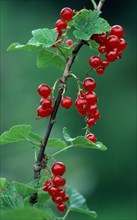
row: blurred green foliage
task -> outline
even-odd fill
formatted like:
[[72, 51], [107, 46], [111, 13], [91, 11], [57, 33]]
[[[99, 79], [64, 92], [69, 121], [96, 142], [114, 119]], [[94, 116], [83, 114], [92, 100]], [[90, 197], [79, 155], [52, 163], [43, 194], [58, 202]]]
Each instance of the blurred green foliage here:
[[[135, 1], [116, 1], [106, 1], [102, 11], [102, 17], [108, 20], [111, 25], [119, 24], [123, 26], [125, 30], [125, 38], [128, 43], [127, 49], [124, 53], [122, 59], [111, 64], [106, 70], [104, 76], [92, 75], [97, 82], [97, 87], [96, 92], [99, 98], [98, 106], [102, 117], [92, 130], [100, 141], [102, 141], [108, 148], [108, 152], [100, 152], [92, 150], [74, 149], [60, 155], [56, 158], [65, 162], [67, 166], [67, 176], [68, 184], [76, 188], [87, 197], [89, 208], [97, 211], [99, 220], [136, 220], [136, 214], [136, 58], [136, 34]], [[54, 82], [63, 72], [53, 67], [49, 67], [45, 70], [37, 69], [35, 64], [36, 54], [24, 51], [14, 52], [7, 52], [6, 49], [12, 42], [26, 43], [31, 36], [31, 31], [34, 29], [47, 27], [54, 28], [55, 22], [59, 17], [59, 13], [62, 7], [66, 6], [74, 8], [78, 10], [84, 7], [90, 8], [91, 4], [90, 0], [73, 1], [63, 0], [38, 0], [2, 0], [1, 3], [1, 132], [7, 130], [12, 126], [16, 124], [31, 124], [34, 132], [39, 132], [42, 136], [49, 120], [36, 120], [36, 109], [39, 104], [39, 97], [36, 92], [37, 88], [40, 83], [47, 83], [52, 86]], [[14, 180], [24, 182], [32, 181], [33, 173], [34, 154], [31, 145], [21, 143], [1, 146], [1, 176], [6, 177], [9, 181]], [[71, 110], [65, 110], [60, 108], [54, 128], [51, 135], [53, 137], [58, 137], [62, 138], [62, 127], [67, 127], [72, 136], [83, 135], [84, 119], [78, 115], [74, 107]], [[83, 80], [88, 67], [88, 60], [92, 53], [86, 46], [80, 52], [78, 61], [73, 65], [73, 72]], [[67, 92], [75, 101], [76, 93], [76, 84], [74, 79], [69, 79]], [[71, 214], [68, 219], [89, 220], [84, 216]]]

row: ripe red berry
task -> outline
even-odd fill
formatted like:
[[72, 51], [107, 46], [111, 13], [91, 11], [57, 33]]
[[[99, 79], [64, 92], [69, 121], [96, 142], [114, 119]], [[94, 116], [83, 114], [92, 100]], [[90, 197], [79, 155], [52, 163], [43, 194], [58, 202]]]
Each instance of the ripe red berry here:
[[61, 18], [67, 21], [71, 20], [73, 16], [73, 10], [71, 8], [67, 7], [66, 7], [62, 9], [60, 13]]
[[73, 40], [69, 39], [65, 41], [65, 44], [69, 46], [73, 45]]
[[85, 116], [87, 115], [87, 109], [85, 108], [81, 109], [77, 109], [80, 115]]
[[41, 86], [40, 84], [37, 90], [37, 91], [39, 94], [41, 96], [45, 98], [46, 98], [50, 95], [51, 91], [51, 88], [46, 84], [41, 84]]
[[57, 28], [53, 29], [56, 30], [58, 34], [56, 41], [59, 40], [59, 39], [62, 35], [62, 30]]
[[89, 63], [92, 68], [96, 68], [100, 66], [101, 62], [101, 60], [99, 56], [93, 56], [89, 59]]
[[60, 30], [60, 29], [63, 30], [61, 29], [66, 29], [67, 27], [67, 22], [61, 19], [60, 19], [56, 21], [56, 28]]
[[127, 43], [122, 37], [120, 40], [120, 42], [118, 46], [118, 50], [122, 50], [126, 49]]
[[94, 134], [91, 133], [87, 135], [86, 138], [88, 139], [92, 142], [96, 142], [96, 138]]
[[58, 196], [63, 197], [65, 194], [65, 190], [63, 189], [59, 189], [58, 192]]
[[88, 105], [92, 105], [96, 103], [97, 101], [97, 97], [95, 93], [93, 92], [90, 92], [86, 93], [86, 94], [85, 98], [88, 104]]
[[83, 83], [83, 86], [85, 90], [89, 91], [93, 91], [95, 89], [96, 85], [96, 83], [93, 78], [86, 78]]
[[100, 114], [98, 110], [94, 115], [94, 119], [97, 120], [100, 118]]
[[121, 58], [122, 56], [122, 51], [118, 51], [117, 54], [117, 58]]
[[54, 196], [54, 193], [55, 195], [58, 191], [58, 188], [55, 186], [50, 186], [48, 190], [49, 195]]
[[114, 62], [117, 58], [117, 54], [116, 50], [111, 50], [113, 51], [109, 51], [106, 55], [106, 58], [108, 62]]
[[83, 110], [81, 109], [86, 109], [87, 107], [87, 102], [85, 98], [83, 97], [77, 97], [76, 102], [75, 100], [75, 105], [78, 110], [80, 109]]
[[119, 25], [115, 25], [111, 28], [110, 33], [110, 35], [115, 35], [119, 38], [122, 38], [124, 34], [124, 29]]
[[65, 97], [63, 98], [62, 98], [61, 102], [61, 106], [64, 108], [70, 108], [72, 105], [72, 99], [69, 97]]
[[58, 206], [58, 210], [61, 212], [62, 212], [66, 209], [66, 205], [62, 203], [63, 204], [59, 204]]
[[53, 183], [56, 187], [63, 186], [66, 184], [66, 180], [61, 176], [57, 175], [58, 176], [54, 176], [53, 181]]
[[51, 98], [43, 98], [40, 100], [40, 104], [43, 108], [44, 109], [50, 108], [52, 106], [52, 102]]
[[108, 66], [109, 64], [110, 63], [106, 60], [101, 60], [101, 66], [104, 68]]
[[104, 72], [104, 68], [100, 66], [100, 67], [97, 68], [96, 71], [99, 75], [102, 75]]
[[98, 108], [97, 105], [93, 104], [95, 105], [91, 105], [88, 110], [89, 115], [93, 116], [96, 112]]
[[52, 111], [52, 107], [45, 109], [44, 110], [43, 106], [39, 106], [37, 110], [37, 115], [42, 118], [49, 117], [47, 116], [51, 115]]
[[69, 196], [67, 195], [65, 195], [62, 197], [62, 201], [65, 202], [69, 200]]
[[52, 199], [53, 202], [57, 204], [62, 204], [62, 198], [60, 197], [53, 196]]
[[49, 191], [48, 190], [51, 185], [51, 182], [47, 180], [48, 181], [44, 182], [43, 186], [45, 187], [41, 190], [45, 191]]
[[106, 39], [107, 39], [107, 35], [104, 33], [100, 34], [94, 34], [91, 36], [91, 40], [93, 40], [97, 42], [99, 44], [105, 43]]
[[107, 39], [107, 40], [106, 44], [108, 49], [110, 50], [114, 50], [113, 49], [118, 47], [119, 43], [119, 38], [115, 35], [110, 35]]
[[92, 116], [91, 118], [88, 118], [86, 122], [87, 125], [89, 126], [93, 126], [95, 124], [95, 120]]
[[55, 175], [63, 175], [65, 173], [66, 169], [65, 165], [61, 162], [57, 162], [53, 164], [51, 170], [52, 168], [52, 173]]
[[107, 52], [107, 48], [105, 44], [101, 44], [98, 48], [99, 53], [103, 54]]

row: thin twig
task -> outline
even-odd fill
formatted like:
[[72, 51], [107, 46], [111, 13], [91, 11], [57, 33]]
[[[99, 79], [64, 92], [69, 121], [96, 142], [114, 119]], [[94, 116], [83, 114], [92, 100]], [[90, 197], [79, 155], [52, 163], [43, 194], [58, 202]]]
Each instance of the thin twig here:
[[105, 0], [100, 0], [98, 4], [97, 8], [98, 12], [99, 10], [100, 12], [103, 5], [105, 2]]

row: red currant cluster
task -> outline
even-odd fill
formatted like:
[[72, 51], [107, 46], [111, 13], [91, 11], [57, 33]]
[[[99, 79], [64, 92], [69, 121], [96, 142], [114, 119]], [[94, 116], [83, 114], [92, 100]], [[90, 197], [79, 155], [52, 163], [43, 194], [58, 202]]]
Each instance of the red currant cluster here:
[[38, 88], [38, 90], [37, 91], [40, 96], [42, 96], [41, 100], [40, 101], [40, 105], [37, 110], [37, 115], [41, 117], [42, 118], [49, 117], [47, 116], [51, 115], [53, 109], [52, 105], [52, 101], [50, 96], [51, 94], [51, 88], [46, 84], [41, 84]]
[[121, 58], [123, 50], [126, 48], [126, 42], [123, 38], [124, 34], [124, 30], [121, 26], [117, 25], [116, 25], [112, 27], [109, 33], [109, 36], [106, 36], [108, 35], [104, 33], [100, 34], [93, 34], [91, 37], [92, 40], [99, 44], [98, 50], [100, 54], [105, 54], [105, 57], [106, 59], [101, 60], [100, 55], [98, 56], [93, 56], [89, 59], [89, 63], [92, 68], [95, 69], [98, 74], [101, 75], [103, 74], [105, 69], [109, 64], [109, 62], [114, 62], [117, 58]]
[[63, 186], [66, 184], [66, 179], [61, 176], [65, 173], [66, 169], [65, 165], [61, 162], [55, 162], [52, 166], [51, 170], [52, 170], [53, 177], [51, 177], [47, 180], [44, 182], [43, 187], [44, 185], [43, 191], [49, 192], [47, 193], [52, 197], [52, 201], [58, 205], [57, 207], [59, 211], [63, 212], [66, 208], [66, 205], [63, 203], [69, 200], [69, 198], [64, 189], [59, 188]]
[[[62, 44], [62, 42], [63, 41], [59, 40], [63, 33], [63, 30], [66, 30], [68, 27], [68, 23], [71, 19], [72, 20], [74, 14], [72, 9], [68, 7], [66, 7], [62, 9], [60, 13], [60, 15], [61, 19], [57, 20], [55, 26], [56, 26], [55, 30], [57, 31], [58, 35], [57, 39], [55, 40], [58, 41], [58, 44]], [[69, 47], [70, 46], [73, 44], [73, 41], [70, 39], [69, 39], [65, 41], [65, 45], [66, 43]], [[57, 46], [54, 46], [56, 45], [52, 46], [54, 48]]]

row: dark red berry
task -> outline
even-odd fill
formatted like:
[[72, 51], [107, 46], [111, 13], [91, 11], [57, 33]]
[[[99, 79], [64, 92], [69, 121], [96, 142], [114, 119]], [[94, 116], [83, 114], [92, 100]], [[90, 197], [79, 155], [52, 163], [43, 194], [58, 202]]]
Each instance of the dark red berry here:
[[100, 75], [102, 75], [104, 72], [104, 68], [102, 67], [98, 67], [96, 70], [96, 72]]
[[44, 110], [43, 106], [39, 106], [37, 110], [37, 115], [42, 118], [49, 117], [47, 116], [51, 115], [53, 109], [52, 108], [52, 107], [45, 109]]
[[97, 105], [91, 105], [88, 110], [89, 115], [91, 115], [91, 116], [95, 114], [98, 108]]
[[101, 60], [101, 66], [104, 68], [108, 66], [109, 64], [110, 63], [106, 60]]
[[117, 54], [117, 58], [121, 58], [122, 56], [122, 51], [118, 51]]
[[119, 49], [117, 50], [122, 50], [126, 49], [127, 44], [125, 40], [122, 38], [121, 37], [120, 42], [117, 48]]
[[93, 115], [95, 116], [93, 116], [95, 120], [98, 120], [100, 117], [100, 113], [98, 111]]
[[50, 108], [52, 106], [52, 102], [51, 98], [43, 98], [40, 100], [40, 104], [43, 108], [44, 109]]
[[107, 52], [107, 48], [105, 44], [101, 44], [98, 49], [99, 53], [103, 54]]
[[85, 98], [88, 104], [88, 105], [92, 105], [96, 103], [97, 101], [97, 97], [95, 93], [93, 92], [88, 92], [87, 94], [86, 92]]
[[96, 83], [93, 78], [86, 78], [83, 83], [83, 86], [85, 90], [89, 91], [93, 91], [95, 89], [96, 85]]
[[45, 187], [41, 190], [45, 191], [49, 191], [48, 190], [51, 185], [51, 183], [48, 179], [46, 182], [44, 182], [43, 186]]
[[65, 44], [69, 46], [73, 45], [73, 40], [69, 39], [65, 41]]
[[58, 210], [61, 212], [62, 212], [66, 209], [66, 205], [62, 203], [63, 204], [59, 204], [58, 206]]
[[93, 56], [89, 59], [89, 63], [92, 68], [96, 68], [100, 66], [101, 62], [101, 60], [99, 56]]
[[69, 196], [67, 195], [65, 195], [62, 197], [62, 201], [65, 202], [69, 200]]
[[41, 86], [40, 84], [37, 90], [37, 91], [39, 94], [41, 96], [45, 98], [46, 98], [50, 95], [51, 91], [51, 88], [46, 84], [41, 84]]
[[56, 187], [63, 186], [66, 184], [66, 180], [61, 176], [57, 175], [58, 176], [54, 176], [53, 179], [53, 183]]
[[94, 134], [91, 133], [87, 135], [86, 138], [88, 139], [92, 142], [96, 142], [96, 138]]
[[60, 29], [63, 30], [61, 29], [66, 29], [67, 27], [67, 22], [61, 19], [60, 19], [56, 21], [56, 28], [60, 30]]
[[86, 108], [84, 109], [77, 109], [80, 115], [85, 116], [87, 115], [87, 109]]
[[71, 8], [67, 7], [66, 7], [62, 9], [60, 13], [61, 18], [67, 21], [71, 20], [73, 16], [73, 10]]
[[119, 43], [119, 38], [118, 37], [114, 35], [110, 35], [107, 39], [106, 46], [107, 44], [107, 48], [110, 50], [114, 50], [113, 49], [118, 47]]
[[62, 204], [62, 198], [60, 197], [53, 196], [52, 199], [53, 202], [57, 204]]
[[55, 195], [58, 191], [58, 188], [55, 186], [50, 186], [48, 190], [49, 195], [54, 196], [54, 193]]
[[83, 97], [78, 97], [75, 102], [75, 105], [77, 109], [86, 109], [87, 107], [87, 102], [85, 98]]
[[100, 34], [93, 34], [91, 37], [91, 39], [95, 41], [99, 44], [105, 43], [106, 39], [107, 39], [107, 35], [104, 33]]
[[122, 38], [124, 34], [124, 29], [119, 25], [115, 25], [111, 28], [110, 33], [110, 35], [115, 35], [119, 38]]
[[89, 118], [87, 119], [86, 124], [89, 126], [93, 126], [95, 123], [95, 119], [91, 117], [92, 118]]
[[53, 164], [51, 170], [52, 168], [52, 173], [55, 175], [63, 175], [65, 173], [66, 169], [65, 165], [61, 162], [57, 162]]
[[113, 51], [109, 51], [106, 55], [106, 58], [108, 62], [114, 62], [117, 58], [117, 54], [116, 50], [111, 50]]
[[56, 40], [56, 41], [59, 40], [59, 39], [62, 35], [62, 30], [57, 28], [53, 29], [56, 30], [58, 34], [58, 36]]
[[70, 108], [72, 105], [72, 99], [69, 97], [63, 97], [61, 101], [61, 106], [64, 108]]
[[58, 194], [61, 198], [62, 197], [65, 195], [65, 190], [63, 189], [59, 189]]

